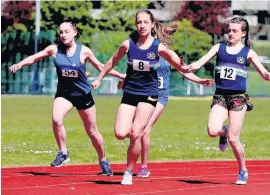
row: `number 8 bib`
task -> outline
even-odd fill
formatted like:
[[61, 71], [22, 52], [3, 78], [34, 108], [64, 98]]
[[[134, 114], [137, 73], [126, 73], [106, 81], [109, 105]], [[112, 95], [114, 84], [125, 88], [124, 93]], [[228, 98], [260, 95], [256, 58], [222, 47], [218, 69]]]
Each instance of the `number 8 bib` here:
[[133, 70], [142, 71], [150, 71], [150, 65], [148, 61], [137, 60], [133, 60]]

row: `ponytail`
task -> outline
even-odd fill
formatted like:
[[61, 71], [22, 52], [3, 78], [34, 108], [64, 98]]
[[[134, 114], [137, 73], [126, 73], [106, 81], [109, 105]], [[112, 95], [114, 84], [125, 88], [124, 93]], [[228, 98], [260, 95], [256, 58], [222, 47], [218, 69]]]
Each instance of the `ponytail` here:
[[168, 46], [172, 43], [173, 37], [172, 37], [175, 32], [176, 32], [178, 27], [177, 23], [172, 23], [168, 25], [161, 24], [159, 21], [155, 20], [155, 25], [152, 31], [152, 36], [157, 36], [157, 37], [164, 45]]
[[251, 44], [249, 40], [249, 34], [245, 34], [247, 35], [243, 38], [245, 38], [244, 42], [245, 46], [250, 48], [251, 46]]

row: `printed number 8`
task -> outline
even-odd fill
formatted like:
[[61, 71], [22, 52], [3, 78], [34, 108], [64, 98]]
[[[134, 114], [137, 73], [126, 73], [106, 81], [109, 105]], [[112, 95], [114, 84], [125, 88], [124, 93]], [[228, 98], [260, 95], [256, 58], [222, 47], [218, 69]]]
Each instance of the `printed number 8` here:
[[140, 69], [138, 70], [144, 70], [144, 63], [140, 61], [139, 64], [138, 68]]

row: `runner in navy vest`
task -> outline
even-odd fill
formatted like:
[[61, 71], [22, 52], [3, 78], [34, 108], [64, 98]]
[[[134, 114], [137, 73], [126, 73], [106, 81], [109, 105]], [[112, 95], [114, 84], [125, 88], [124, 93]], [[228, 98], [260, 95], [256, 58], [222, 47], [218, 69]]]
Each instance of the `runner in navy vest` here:
[[[150, 172], [147, 167], [148, 160], [150, 151], [150, 133], [153, 127], [165, 108], [168, 102], [169, 95], [170, 75], [170, 64], [161, 57], [160, 57], [157, 71], [158, 79], [158, 101], [153, 114], [152, 115], [144, 130], [141, 140], [141, 165], [138, 170], [137, 177], [141, 177], [145, 178], [150, 176]], [[186, 78], [194, 82], [207, 86], [213, 86], [214, 80], [212, 79], [202, 79], [196, 76], [195, 74], [191, 73], [186, 73], [184, 74], [180, 72]], [[124, 81], [122, 80], [123, 81], [119, 82], [118, 89], [122, 88]]]
[[[154, 18], [151, 12], [147, 10], [141, 10], [136, 13], [136, 25], [137, 31], [134, 31], [132, 37], [124, 41], [117, 52], [109, 60], [95, 81], [91, 82], [94, 89], [98, 88], [102, 79], [119, 61], [126, 53], [128, 57], [127, 74], [123, 88], [124, 94], [117, 113], [115, 124], [115, 134], [117, 139], [121, 140], [126, 138], [130, 132], [130, 143], [127, 154], [127, 167], [121, 183], [123, 185], [132, 185], [132, 179], [133, 169], [139, 156], [141, 148], [141, 139], [144, 129], [153, 113], [158, 100], [158, 81], [157, 68], [159, 60], [159, 56], [163, 57], [173, 66], [179, 71], [188, 72], [188, 66], [182, 66], [177, 55], [172, 55], [168, 48], [163, 43], [170, 41], [172, 37], [169, 33], [176, 30], [178, 26], [174, 25], [165, 27], [157, 21]], [[156, 35], [159, 39], [155, 38]]]
[[[75, 43], [75, 39], [78, 35], [77, 29], [75, 24], [69, 21], [64, 21], [59, 28], [59, 37], [56, 45], [51, 45], [45, 48], [44, 50], [37, 53], [10, 67], [10, 71], [15, 72], [24, 66], [30, 65], [46, 57], [53, 56], [58, 78], [58, 84], [53, 106], [52, 120], [53, 124], [53, 129], [59, 151], [55, 159], [50, 165], [54, 167], [59, 167], [70, 161], [69, 153], [66, 146], [66, 132], [63, 123], [65, 115], [75, 106], [84, 124], [85, 129], [92, 143], [98, 154], [100, 165], [104, 174], [111, 176], [112, 172], [108, 162], [105, 157], [103, 136], [98, 131], [96, 119], [96, 108], [91, 92], [90, 86], [87, 82], [86, 73], [86, 62], [89, 61], [96, 69], [101, 70], [103, 66], [96, 58], [91, 49], [83, 45]], [[110, 74], [121, 79], [125, 79], [125, 74], [121, 74], [116, 71], [112, 70]]]
[[[246, 19], [240, 17], [236, 17], [230, 20], [228, 29], [229, 41], [227, 44], [223, 43], [217, 44], [204, 56], [196, 62], [192, 63], [189, 67], [190, 70], [197, 70], [209, 61], [213, 56], [217, 55], [217, 65], [215, 71], [215, 75], [216, 89], [211, 108], [208, 124], [208, 133], [210, 137], [220, 136], [219, 145], [221, 151], [225, 151], [227, 147], [227, 137], [237, 160], [239, 165], [239, 175], [236, 184], [243, 185], [247, 184], [248, 174], [245, 162], [244, 148], [240, 142], [240, 135], [246, 111], [252, 109], [252, 105], [248, 101], [248, 96], [246, 93], [246, 88], [247, 72], [249, 63], [252, 63], [263, 79], [270, 81], [270, 74], [261, 63], [257, 54], [250, 48], [249, 37], [249, 25]], [[223, 126], [223, 123], [229, 118], [229, 126]], [[244, 40], [244, 44], [242, 43], [242, 39]]]
[[[149, 177], [150, 173], [150, 172], [147, 167], [148, 160], [150, 151], [150, 133], [153, 127], [165, 108], [168, 102], [170, 85], [170, 64], [161, 57], [160, 56], [159, 65], [159, 66], [157, 70], [158, 78], [158, 101], [155, 109], [153, 114], [150, 119], [145, 128], [143, 134], [141, 141], [141, 165], [138, 170], [137, 177]], [[196, 75], [192, 73], [188, 73], [182, 74], [184, 73], [180, 72], [184, 77], [194, 82], [207, 86], [213, 86], [214, 80], [212, 79], [202, 79], [196, 76]]]

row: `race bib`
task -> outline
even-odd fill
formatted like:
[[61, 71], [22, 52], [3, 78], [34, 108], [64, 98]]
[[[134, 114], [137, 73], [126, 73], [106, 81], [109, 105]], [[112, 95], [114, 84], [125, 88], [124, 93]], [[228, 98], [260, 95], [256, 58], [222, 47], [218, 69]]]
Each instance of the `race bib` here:
[[150, 65], [148, 61], [137, 60], [133, 60], [133, 70], [140, 71], [150, 71]]
[[221, 79], [234, 80], [236, 79], [236, 72], [237, 72], [235, 68], [227, 67], [221, 67], [220, 72], [220, 77]]
[[62, 76], [65, 77], [69, 77], [78, 78], [78, 72], [74, 70], [62, 70]]
[[164, 81], [163, 77], [158, 77], [158, 88], [163, 89], [164, 85]]

